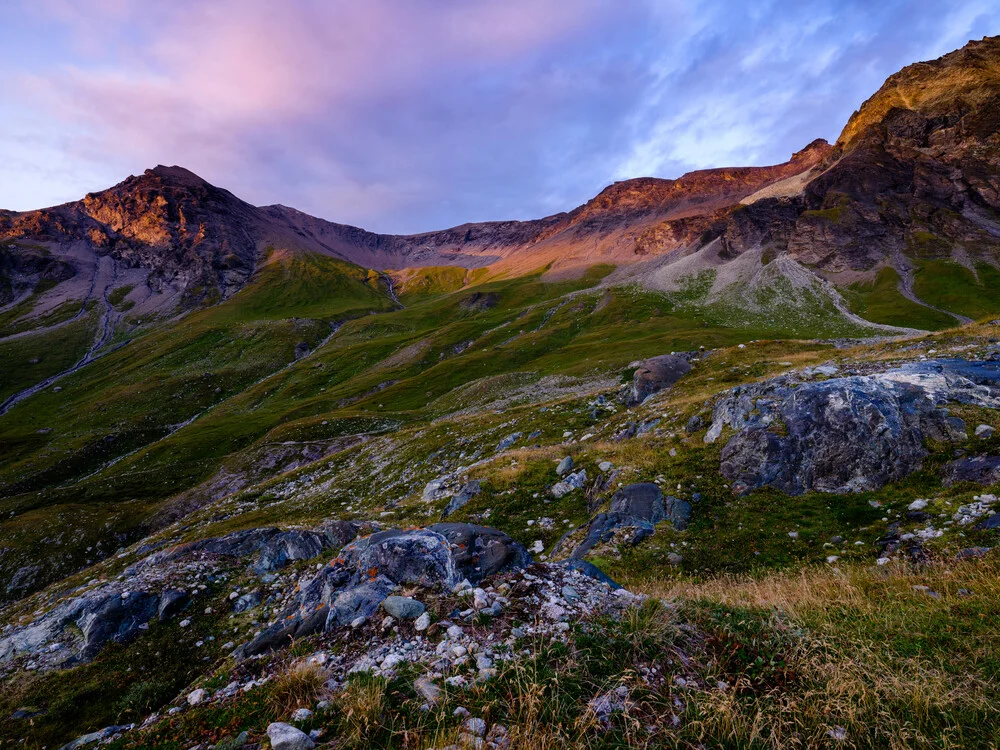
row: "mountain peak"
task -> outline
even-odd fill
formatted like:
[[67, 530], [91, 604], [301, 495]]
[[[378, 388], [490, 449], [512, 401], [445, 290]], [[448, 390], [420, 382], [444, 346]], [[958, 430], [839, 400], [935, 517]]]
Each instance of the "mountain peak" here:
[[1000, 35], [970, 42], [963, 47], [933, 60], [911, 64], [889, 77], [878, 91], [862, 104], [849, 120], [837, 142], [838, 146], [850, 148], [868, 128], [881, 122], [895, 109], [915, 111], [928, 118], [930, 127], [935, 130], [954, 127], [961, 121], [966, 132], [984, 136], [996, 131], [1000, 118], [997, 102], [1000, 97]]
[[144, 174], [148, 176], [156, 176], [167, 182], [189, 186], [199, 186], [208, 185], [208, 182], [193, 172], [183, 167], [176, 165], [170, 166], [158, 165], [151, 169], [147, 169]]

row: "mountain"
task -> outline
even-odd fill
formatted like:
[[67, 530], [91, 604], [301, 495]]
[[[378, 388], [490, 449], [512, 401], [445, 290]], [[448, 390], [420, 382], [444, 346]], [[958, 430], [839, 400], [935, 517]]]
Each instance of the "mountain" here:
[[[69, 299], [93, 300], [111, 283], [129, 287], [136, 313], [151, 319], [230, 297], [264, 264], [270, 249], [325, 254], [378, 271], [402, 271], [401, 281], [422, 267], [490, 268], [492, 275], [519, 275], [547, 267], [550, 278], [578, 275], [599, 262], [619, 267], [615, 277], [674, 292], [705, 272], [716, 274], [704, 303], [714, 303], [740, 295], [739, 306], [754, 306], [746, 291], [779, 278], [795, 292], [803, 283], [849, 287], [893, 280], [897, 293], [935, 319], [967, 320], [980, 311], [975, 304], [939, 305], [947, 295], [940, 278], [975, 289], [989, 287], [1000, 244], [996, 146], [999, 40], [990, 37], [931, 62], [911, 65], [894, 76], [852, 116], [835, 146], [817, 140], [777, 166], [701, 170], [673, 180], [642, 178], [615, 183], [575, 210], [537, 220], [486, 222], [416, 235], [383, 235], [313, 217], [284, 206], [253, 207], [180, 167], [157, 167], [80, 201], [36, 212], [0, 212], [0, 238], [4, 239], [2, 303], [25, 302], [38, 282], [58, 283], [24, 319], [40, 318]], [[114, 261], [113, 273], [98, 273], [103, 257]], [[782, 262], [762, 275], [762, 268], [777, 257]], [[900, 325], [893, 316], [873, 322]]]
[[[491, 265], [531, 272], [548, 264], [579, 267], [607, 261], [627, 263], [699, 235], [713, 213], [772, 183], [810, 169], [829, 148], [819, 140], [785, 163], [774, 167], [704, 170], [673, 180], [646, 178], [616, 183], [584, 205], [568, 213], [531, 221], [486, 222], [416, 235], [382, 235], [312, 217], [285, 206], [254, 207], [180, 167], [157, 167], [78, 202], [38, 211], [0, 213], [0, 237], [17, 247], [19, 242], [41, 243], [57, 257], [77, 258], [83, 252], [112, 257], [125, 268], [149, 271], [145, 281], [152, 294], [178, 296], [191, 303], [226, 298], [244, 285], [252, 272], [263, 262], [266, 248], [325, 253], [358, 265], [381, 270], [450, 265], [473, 269]], [[27, 262], [19, 275], [26, 277], [40, 273]], [[655, 238], [645, 230], [658, 223]], [[10, 290], [27, 286], [22, 282], [9, 284]]]
[[997, 252], [1000, 40], [987, 39], [896, 74], [853, 115], [836, 144], [816, 140], [780, 166], [702, 170], [672, 180], [643, 178], [614, 183], [580, 208], [535, 221], [478, 223], [412, 236], [380, 235], [276, 206], [256, 207], [178, 167], [158, 167], [72, 204], [0, 216], [0, 739], [33, 747], [399, 747], [580, 747], [991, 746], [999, 732], [997, 536], [1000, 525], [1000, 273]]

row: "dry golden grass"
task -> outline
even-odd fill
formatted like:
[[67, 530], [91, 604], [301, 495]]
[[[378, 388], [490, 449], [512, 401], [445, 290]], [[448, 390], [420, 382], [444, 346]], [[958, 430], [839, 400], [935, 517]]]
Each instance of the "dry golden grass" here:
[[329, 677], [326, 671], [318, 665], [300, 662], [276, 678], [271, 689], [271, 708], [279, 719], [286, 718], [298, 708], [311, 708], [324, 689], [324, 685]]
[[[735, 691], [707, 692], [698, 697], [700, 717], [692, 727], [698, 736], [735, 746], [810, 747], [834, 742], [832, 734], [842, 730], [846, 739], [836, 741], [840, 747], [965, 747], [969, 717], [994, 715], [1000, 707], [996, 685], [971, 668], [981, 659], [978, 650], [996, 647], [996, 637], [988, 644], [966, 643], [957, 652], [951, 639], [938, 646], [933, 640], [937, 627], [949, 631], [948, 609], [970, 600], [957, 596], [959, 587], [973, 591], [987, 613], [1000, 597], [1000, 566], [994, 560], [962, 563], [939, 563], [918, 570], [899, 565], [882, 567], [812, 568], [792, 573], [774, 573], [761, 577], [722, 577], [703, 582], [675, 581], [646, 585], [646, 593], [678, 600], [772, 610], [776, 616], [805, 635], [788, 656], [790, 669], [809, 678], [800, 689], [778, 689], [748, 697]], [[935, 599], [912, 587], [927, 586], [943, 595]], [[954, 668], [968, 662], [969, 670]]]
[[365, 746], [365, 740], [384, 724], [386, 719], [386, 683], [382, 680], [358, 680], [351, 683], [338, 695], [336, 705], [339, 720], [341, 737], [345, 745], [351, 747]]

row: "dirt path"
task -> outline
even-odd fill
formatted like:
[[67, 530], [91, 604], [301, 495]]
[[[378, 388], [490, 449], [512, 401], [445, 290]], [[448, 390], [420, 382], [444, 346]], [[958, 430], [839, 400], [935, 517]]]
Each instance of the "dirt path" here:
[[9, 397], [0, 404], [0, 416], [4, 415], [11, 408], [18, 403], [49, 387], [59, 380], [79, 370], [108, 353], [124, 346], [127, 341], [102, 352], [101, 349], [107, 345], [113, 334], [115, 324], [119, 316], [114, 309], [108, 298], [117, 277], [117, 265], [111, 257], [104, 257], [96, 268], [90, 291], [92, 295], [101, 276], [110, 274], [110, 278], [104, 287], [101, 297], [103, 308], [97, 327], [93, 343], [83, 357], [71, 367]]
[[971, 318], [931, 305], [918, 298], [913, 291], [913, 267], [901, 253], [896, 253], [893, 265], [899, 274], [900, 280], [898, 289], [903, 296], [910, 301], [921, 306], [952, 317], [956, 319], [960, 325], [969, 324], [973, 322]]

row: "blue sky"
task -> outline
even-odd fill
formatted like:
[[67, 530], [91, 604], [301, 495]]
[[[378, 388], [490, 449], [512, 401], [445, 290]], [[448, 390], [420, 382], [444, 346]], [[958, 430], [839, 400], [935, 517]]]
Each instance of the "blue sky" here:
[[910, 62], [938, 57], [974, 38], [1000, 33], [1000, 3], [984, 0], [835, 0], [728, 2], [717, 0], [179, 0], [6, 0], [0, 8], [0, 207], [23, 210], [77, 199], [157, 164], [180, 164], [255, 204], [283, 203], [324, 218], [386, 232], [418, 232], [479, 220], [536, 217], [575, 207], [615, 180], [640, 176], [674, 177], [700, 167], [779, 163], [818, 136], [834, 141], [848, 116], [893, 72]]

